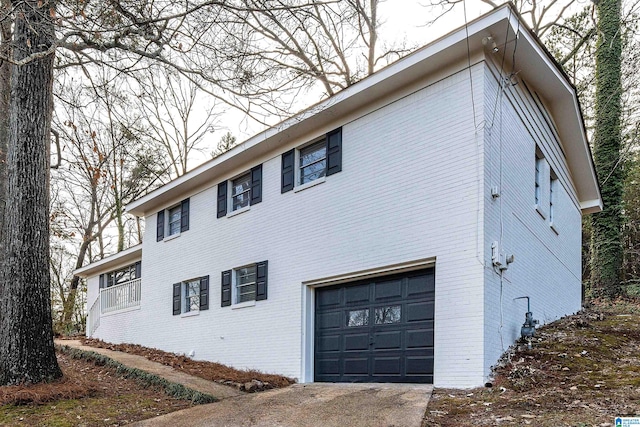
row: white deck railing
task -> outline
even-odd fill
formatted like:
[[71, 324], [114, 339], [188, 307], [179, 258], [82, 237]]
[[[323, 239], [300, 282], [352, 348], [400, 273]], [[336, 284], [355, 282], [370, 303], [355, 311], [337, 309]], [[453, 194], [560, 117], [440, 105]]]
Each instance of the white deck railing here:
[[88, 314], [88, 336], [92, 336], [100, 324], [100, 296], [94, 302], [91, 307]]
[[136, 279], [100, 290], [100, 305], [102, 314], [127, 308], [132, 307], [136, 307], [140, 305], [141, 289], [141, 279]]

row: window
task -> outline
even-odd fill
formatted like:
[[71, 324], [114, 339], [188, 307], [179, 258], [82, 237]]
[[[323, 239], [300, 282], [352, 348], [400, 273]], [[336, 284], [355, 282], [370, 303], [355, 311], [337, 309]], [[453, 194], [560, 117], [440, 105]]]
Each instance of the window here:
[[184, 294], [185, 298], [184, 303], [184, 312], [198, 311], [200, 304], [200, 279], [189, 281], [184, 283]]
[[267, 300], [267, 273], [268, 261], [263, 261], [257, 263], [236, 268], [232, 270], [223, 271], [221, 281], [221, 307], [253, 301]]
[[185, 313], [193, 313], [209, 309], [209, 300], [208, 296], [209, 292], [209, 276], [205, 276], [198, 278], [184, 281], [173, 284], [173, 315], [179, 315]]
[[138, 262], [110, 272], [99, 275], [99, 288], [106, 288], [128, 282], [136, 279], [141, 278], [141, 263], [139, 260]]
[[300, 150], [299, 159], [299, 167], [300, 185], [304, 184], [325, 176], [326, 172], [326, 155], [327, 149], [325, 141], [321, 141], [311, 145]]
[[542, 160], [544, 159], [536, 154], [535, 165], [535, 204], [538, 205], [540, 204], [541, 196], [541, 175], [543, 167]]
[[[262, 201], [262, 165], [258, 165], [249, 171], [234, 179], [229, 183], [229, 179], [218, 184], [217, 195], [217, 218], [225, 217], [228, 212], [228, 194], [230, 193], [231, 212], [235, 211], [245, 207], [254, 205]], [[231, 191], [229, 191], [229, 186], [231, 186]]]
[[168, 235], [172, 235], [180, 233], [181, 217], [181, 206], [177, 206], [169, 210], [169, 231]]
[[315, 181], [322, 177], [332, 175], [342, 170], [342, 127], [331, 132], [327, 133], [323, 139], [298, 149], [294, 149], [282, 154], [281, 187], [281, 194], [294, 189], [295, 186], [300, 186]]
[[554, 205], [558, 202], [556, 201], [558, 194], [558, 187], [557, 189], [558, 182], [558, 178], [552, 170], [550, 174], [549, 201], [549, 221], [552, 226], [554, 221], [555, 215], [555, 207]]
[[190, 199], [185, 199], [178, 205], [165, 210], [162, 210], [157, 213], [157, 241], [162, 241], [166, 237], [179, 234], [180, 233], [189, 230], [189, 213]]
[[251, 183], [251, 173], [246, 173], [246, 174], [232, 181], [232, 211], [248, 206], [250, 201]]
[[256, 292], [256, 265], [252, 265], [252, 266], [240, 268], [235, 271], [236, 275], [236, 303], [240, 303], [255, 300]]

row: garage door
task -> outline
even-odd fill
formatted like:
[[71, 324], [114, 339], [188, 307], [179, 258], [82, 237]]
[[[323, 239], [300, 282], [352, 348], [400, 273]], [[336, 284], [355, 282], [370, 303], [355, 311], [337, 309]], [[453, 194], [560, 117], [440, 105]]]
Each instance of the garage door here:
[[314, 363], [315, 381], [322, 382], [388, 382], [433, 383], [434, 303], [435, 280], [433, 268], [426, 270], [323, 288], [316, 289], [315, 318], [315, 359]]

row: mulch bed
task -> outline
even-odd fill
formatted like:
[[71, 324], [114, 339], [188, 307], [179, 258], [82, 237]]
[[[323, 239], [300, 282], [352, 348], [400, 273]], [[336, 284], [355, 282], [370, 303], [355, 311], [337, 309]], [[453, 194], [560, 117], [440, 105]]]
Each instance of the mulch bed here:
[[219, 363], [193, 360], [185, 356], [132, 344], [111, 344], [100, 340], [89, 338], [82, 338], [83, 345], [124, 352], [145, 357], [150, 360], [207, 380], [234, 386], [243, 391], [257, 391], [269, 389], [286, 387], [296, 382], [294, 379], [274, 374], [266, 374], [256, 370], [239, 370]]
[[114, 369], [84, 360], [77, 359], [58, 353], [58, 362], [64, 374], [62, 379], [50, 383], [25, 386], [0, 386], [0, 425], [41, 426], [53, 425], [58, 426], [117, 426], [187, 408], [193, 406], [190, 401], [173, 398], [158, 387], [151, 387], [138, 380], [126, 378]]

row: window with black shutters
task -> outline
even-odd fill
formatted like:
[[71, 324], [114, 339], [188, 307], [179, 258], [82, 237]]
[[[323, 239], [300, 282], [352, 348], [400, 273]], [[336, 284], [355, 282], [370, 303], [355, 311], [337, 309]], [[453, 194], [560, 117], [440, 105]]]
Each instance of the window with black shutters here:
[[189, 230], [189, 221], [190, 199], [185, 199], [179, 204], [158, 212], [157, 217], [157, 241], [161, 241], [170, 236], [177, 235], [188, 230]]
[[310, 184], [315, 181], [317, 183], [323, 182], [322, 178], [342, 171], [342, 127], [328, 133], [321, 139], [292, 150], [282, 154], [281, 161], [281, 193], [285, 193], [298, 187], [301, 189], [314, 184]]
[[205, 276], [199, 278], [191, 279], [173, 284], [173, 315], [185, 314], [188, 313], [195, 314], [200, 311], [208, 310], [209, 306], [209, 276]]
[[221, 305], [222, 307], [267, 299], [267, 279], [268, 261], [264, 261], [222, 272], [221, 285]]
[[262, 165], [258, 165], [248, 171], [237, 177], [218, 184], [217, 193], [217, 218], [224, 217], [233, 212], [242, 210], [243, 211], [247, 210], [250, 206], [254, 205], [262, 201]]

